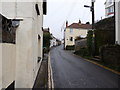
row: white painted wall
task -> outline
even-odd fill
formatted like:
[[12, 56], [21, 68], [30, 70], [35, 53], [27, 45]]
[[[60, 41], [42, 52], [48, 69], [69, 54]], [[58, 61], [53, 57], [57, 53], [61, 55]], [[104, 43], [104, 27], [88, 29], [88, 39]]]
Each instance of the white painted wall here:
[[0, 90], [2, 89], [2, 44], [0, 44]]
[[[28, 7], [28, 3], [22, 3], [24, 4], [19, 4], [18, 9], [19, 13], [20, 13], [18, 17], [20, 17], [24, 18], [23, 22], [22, 20], [19, 27], [17, 31], [17, 38], [16, 36], [17, 42], [17, 56], [16, 60], [17, 60], [16, 66], [17, 64], [16, 77], [16, 87], [19, 88], [32, 88], [38, 72], [41, 63], [42, 62], [38, 63], [38, 58], [39, 56], [42, 57], [42, 46], [43, 42], [42, 40], [43, 34], [42, 30], [43, 22], [43, 15], [41, 11], [42, 11], [42, 3], [37, 3], [40, 5], [39, 9], [40, 7], [40, 14], [42, 15], [38, 16], [35, 9], [35, 5], [36, 3], [29, 3], [29, 5]], [[38, 41], [38, 35], [40, 35], [41, 39], [40, 40], [40, 44]], [[26, 10], [25, 11], [23, 6], [23, 9], [21, 9], [22, 6], [20, 5], [22, 5], [26, 6]], [[27, 13], [26, 12], [27, 11], [29, 11], [30, 9], [32, 13]], [[40, 49], [40, 53], [38, 53], [38, 49]], [[22, 76], [18, 73], [20, 73], [20, 71], [23, 76]], [[26, 13], [26, 16], [23, 14]], [[23, 38], [25, 39], [21, 39], [21, 37]], [[21, 13], [21, 17], [20, 15]], [[38, 46], [39, 45], [41, 46]], [[38, 48], [39, 47], [41, 48]]]
[[52, 40], [50, 40], [50, 47], [56, 46], [57, 44], [56, 38], [52, 38]]
[[[66, 47], [66, 46], [70, 46], [75, 45], [75, 41], [76, 37], [81, 36], [87, 36], [87, 34], [88, 30], [86, 29], [73, 29], [73, 31], [74, 32], [70, 33], [70, 28], [66, 28], [65, 35], [65, 49]], [[70, 37], [73, 37], [73, 41], [70, 41]]]
[[0, 53], [0, 57], [1, 55], [2, 57], [0, 61], [1, 62], [3, 63], [0, 63], [1, 64], [3, 65], [0, 65], [0, 66], [2, 70], [0, 70], [0, 74], [1, 76], [2, 74], [2, 79], [0, 75], [0, 80], [3, 82], [0, 84], [1, 87], [2, 85], [2, 88], [7, 88], [11, 83], [11, 82], [15, 81], [15, 71], [16, 65], [15, 67], [16, 63], [16, 46], [13, 44], [9, 44], [3, 43], [5, 44], [0, 43], [1, 49], [0, 47], [0, 51], [3, 51]]
[[120, 1], [115, 3], [117, 4], [115, 5], [116, 9], [116, 40], [117, 44], [120, 44]]
[[[33, 70], [34, 70], [33, 66], [34, 62], [33, 64], [34, 60], [33, 62], [34, 59], [33, 54], [34, 56], [33, 50], [33, 46], [32, 46], [33, 41], [32, 38], [33, 40], [32, 36], [33, 38], [32, 34], [33, 36], [32, 29], [32, 20], [34, 19], [30, 18], [26, 18], [26, 19], [23, 20], [25, 21], [21, 21], [20, 26], [17, 31], [17, 35], [16, 37], [17, 41], [16, 46], [16, 85], [15, 87], [19, 88], [23, 88], [27, 87], [31, 88], [33, 83]], [[37, 56], [36, 59], [35, 61], [37, 61]], [[25, 27], [28, 26], [30, 27]], [[23, 39], [20, 38], [22, 37]]]
[[[38, 63], [38, 56], [41, 57], [42, 57], [43, 39], [43, 31], [42, 33], [43, 19], [42, 2], [37, 2], [37, 0], [36, 1], [36, 2], [8, 2], [0, 4], [2, 8], [2, 11], [0, 13], [9, 19], [22, 19], [24, 20], [20, 21], [20, 24], [16, 31], [16, 61], [14, 63], [16, 62], [16, 69], [14, 78], [15, 82], [15, 87], [18, 88], [32, 88], [34, 84], [37, 74], [41, 64], [41, 62]], [[40, 11], [40, 15], [38, 16], [36, 12], [35, 5], [36, 3], [38, 3], [39, 6]], [[4, 81], [4, 86], [8, 86], [9, 84], [5, 82]], [[38, 40], [38, 36], [39, 34], [41, 38], [39, 42]], [[10, 84], [9, 79], [10, 77], [8, 77], [8, 81]], [[4, 67], [2, 70], [4, 71]], [[4, 58], [1, 59], [4, 60]], [[39, 48], [39, 53], [38, 51]], [[8, 73], [7, 75], [9, 75]]]
[[[16, 9], [18, 9], [14, 7], [16, 7], [15, 2], [8, 2], [10, 3], [6, 2], [2, 2], [0, 8], [1, 8], [1, 12], [0, 13], [5, 17], [9, 18], [9, 19], [17, 17], [16, 16]], [[14, 1], [15, 1], [16, 0], [14, 0]]]

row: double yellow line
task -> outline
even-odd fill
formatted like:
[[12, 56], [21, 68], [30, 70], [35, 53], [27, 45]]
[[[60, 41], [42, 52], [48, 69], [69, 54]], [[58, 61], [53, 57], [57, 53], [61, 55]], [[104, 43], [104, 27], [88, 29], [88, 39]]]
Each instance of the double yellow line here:
[[[101, 67], [110, 71], [118, 75], [120, 75], [120, 72], [116, 71], [105, 66], [97, 63], [97, 62], [88, 59], [85, 59], [83, 58], [85, 60], [98, 66], [102, 67]], [[76, 56], [78, 56], [77, 54]], [[75, 55], [75, 54], [74, 54]], [[80, 57], [80, 56], [79, 56]], [[81, 58], [82, 58], [82, 57]]]
[[90, 60], [86, 59], [85, 60], [99, 66], [112, 72], [116, 74], [120, 75], [120, 72], [114, 70], [102, 65]]

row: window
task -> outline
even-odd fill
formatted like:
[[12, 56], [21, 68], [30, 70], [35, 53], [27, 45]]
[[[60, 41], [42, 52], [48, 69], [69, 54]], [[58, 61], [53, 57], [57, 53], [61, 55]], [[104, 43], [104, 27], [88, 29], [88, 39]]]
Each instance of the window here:
[[41, 15], [40, 14], [39, 8], [37, 3], [35, 6], [37, 14], [37, 15]]
[[19, 20], [14, 20], [8, 19], [3, 16], [0, 14], [0, 43], [11, 43], [15, 44], [16, 42], [15, 43], [16, 39], [15, 41], [16, 35], [16, 30], [19, 25]]
[[73, 37], [70, 37], [70, 41], [73, 41]]
[[73, 33], [73, 29], [70, 29], [70, 33]]
[[43, 0], [43, 14], [46, 15], [47, 13], [47, 4], [46, 0]]
[[107, 10], [108, 15], [109, 13], [113, 13], [114, 11], [114, 7], [112, 6], [113, 7], [109, 7]]

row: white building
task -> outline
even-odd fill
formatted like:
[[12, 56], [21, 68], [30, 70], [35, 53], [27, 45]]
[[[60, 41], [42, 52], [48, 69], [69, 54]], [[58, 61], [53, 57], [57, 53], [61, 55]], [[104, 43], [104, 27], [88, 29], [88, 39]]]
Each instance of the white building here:
[[56, 46], [57, 44], [57, 40], [52, 34], [51, 37], [52, 39], [50, 41], [50, 48]]
[[106, 18], [114, 16], [114, 0], [106, 0], [105, 5], [105, 14]]
[[115, 7], [116, 12], [115, 16], [116, 20], [116, 43], [120, 45], [120, 1], [118, 2], [116, 2]]
[[[37, 2], [37, 0], [34, 0], [34, 2], [17, 2], [17, 0], [13, 2], [12, 2], [5, 0], [6, 1], [2, 0], [1, 2], [0, 0], [0, 13], [4, 18], [5, 16], [6, 20], [12, 22], [12, 26], [16, 26], [16, 30], [15, 35], [16, 36], [15, 40], [15, 44], [11, 43], [0, 43], [0, 89], [2, 88], [6, 88], [12, 84], [14, 81], [15, 83], [15, 88], [33, 88], [34, 83], [36, 79], [37, 74], [41, 64], [42, 59], [43, 53], [42, 54], [43, 40], [43, 34], [42, 30], [43, 24], [43, 15], [46, 11], [42, 8], [46, 6], [46, 3], [41, 2]], [[12, 27], [10, 27], [6, 25], [6, 27], [9, 27], [8, 29], [7, 30]], [[0, 38], [3, 38], [2, 35]], [[1, 29], [3, 29], [3, 25], [2, 27]], [[37, 60], [40, 59], [41, 59], [41, 60]], [[0, 30], [2, 31], [4, 30]]]
[[64, 39], [65, 37], [64, 43], [64, 47], [66, 50], [66, 46], [74, 46], [75, 44], [75, 39], [78, 37], [84, 37], [84, 39], [87, 35], [88, 30], [91, 30], [92, 26], [89, 24], [82, 24], [80, 20], [79, 23], [74, 23], [68, 26], [68, 22], [66, 22], [66, 28], [64, 34], [65, 34]]

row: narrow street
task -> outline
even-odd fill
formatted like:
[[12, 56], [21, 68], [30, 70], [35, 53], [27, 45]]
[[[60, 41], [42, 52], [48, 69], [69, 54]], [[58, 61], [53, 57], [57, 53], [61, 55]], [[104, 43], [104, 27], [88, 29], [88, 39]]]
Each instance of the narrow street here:
[[107, 70], [96, 65], [86, 61], [83, 59], [79, 57], [74, 55], [72, 52], [63, 50], [63, 46], [62, 45], [54, 48], [53, 47], [50, 53], [51, 61], [51, 62], [53, 73], [54, 87], [57, 88], [118, 88], [118, 81], [120, 78], [115, 74]]

